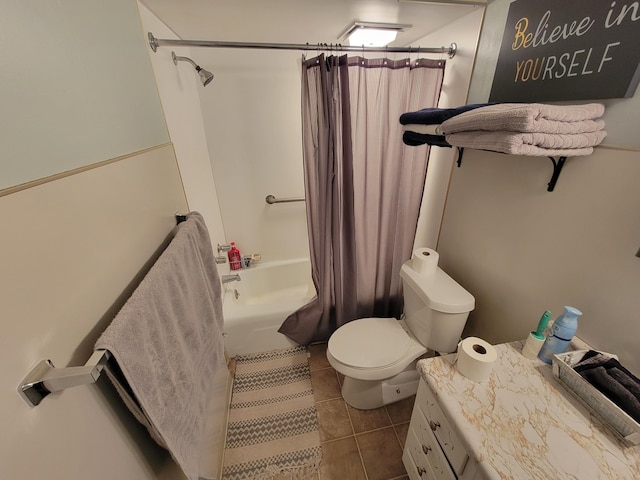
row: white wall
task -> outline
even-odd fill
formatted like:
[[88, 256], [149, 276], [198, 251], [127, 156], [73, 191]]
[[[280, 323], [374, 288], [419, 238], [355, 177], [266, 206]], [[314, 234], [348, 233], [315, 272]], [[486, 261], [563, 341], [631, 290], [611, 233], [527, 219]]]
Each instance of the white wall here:
[[101, 376], [97, 385], [80, 386], [50, 395], [37, 407], [29, 407], [17, 393], [19, 383], [40, 359], [49, 359], [58, 367], [83, 365], [91, 354], [94, 343], [128, 297], [175, 224], [173, 212], [187, 207], [173, 151], [169, 144], [156, 149], [5, 196], [0, 197], [0, 214], [6, 221], [2, 236], [0, 287], [2, 334], [0, 338], [2, 430], [0, 441], [0, 478], [111, 479], [116, 478], [157, 479], [179, 478], [175, 465], [166, 452], [155, 444], [126, 409], [106, 378]]
[[[135, 3], [119, 0], [111, 3], [77, 0], [63, 0], [59, 2], [3, 2], [0, 18], [0, 56], [2, 88], [0, 92], [0, 141], [3, 151], [0, 189], [26, 183], [30, 181], [148, 148], [167, 141], [167, 132], [155, 89], [140, 90], [137, 86], [148, 79], [151, 69], [144, 50], [127, 48], [131, 43], [139, 40], [139, 21], [135, 13]], [[77, 42], [88, 35], [92, 36], [91, 49], [77, 49]], [[22, 141], [25, 130], [38, 136], [38, 141]], [[84, 132], [72, 142], [66, 141], [71, 132], [80, 129]], [[44, 156], [48, 157], [46, 162], [31, 161]], [[16, 28], [16, 25], [30, 25], [26, 28]]]
[[[214, 248], [219, 244], [225, 243], [225, 238], [215, 184], [211, 167], [209, 153], [203, 121], [199, 95], [203, 87], [195, 70], [188, 62], [180, 61], [175, 66], [170, 55], [173, 50], [179, 56], [184, 56], [198, 60], [198, 54], [185, 47], [175, 48], [158, 48], [155, 53], [147, 43], [147, 50], [150, 58], [170, 136], [177, 158], [190, 210], [200, 211], [208, 227]], [[178, 38], [173, 32], [142, 4], [138, 2], [144, 33], [151, 32], [158, 38]], [[207, 88], [213, 88], [211, 83]]]
[[[476, 50], [484, 13], [484, 7], [477, 7], [475, 11], [453, 22], [419, 41], [422, 45], [448, 45], [455, 42], [458, 48], [455, 58], [447, 60], [443, 85], [438, 107], [443, 108], [451, 108], [466, 104], [466, 99], [473, 69]], [[436, 249], [439, 236], [441, 223], [452, 170], [457, 154], [456, 149], [450, 148], [432, 147], [429, 162], [420, 215], [414, 244], [415, 248], [424, 247]]]
[[[0, 190], [0, 214], [3, 219], [0, 255], [0, 364], [0, 403], [2, 422], [0, 441], [0, 479], [97, 479], [175, 480], [184, 478], [168, 453], [156, 445], [124, 406], [105, 376], [95, 384], [76, 387], [48, 396], [38, 407], [29, 407], [16, 392], [21, 380], [40, 359], [50, 359], [58, 367], [81, 365], [89, 358], [96, 339], [116, 314], [163, 247], [175, 223], [174, 213], [188, 209], [175, 154], [168, 138], [135, 1], [62, 0], [55, 2], [36, 0], [5, 5], [2, 20], [2, 51], [11, 51], [12, 58], [29, 58], [37, 66], [42, 55], [45, 77], [40, 85], [13, 81], [19, 66], [7, 61], [0, 76], [0, 92], [10, 87], [29, 103], [29, 109], [40, 111], [58, 124], [54, 138], [35, 124], [13, 131], [13, 142], [37, 146], [41, 154], [30, 156], [28, 161], [44, 167], [61, 151], [73, 153], [86, 168], [72, 170], [24, 188]], [[108, 65], [121, 56], [123, 47], [134, 52], [147, 74], [129, 77], [127, 69], [113, 70], [105, 80], [155, 99], [146, 122], [136, 121], [139, 103], [110, 89], [86, 88], [77, 90], [76, 104], [61, 112], [44, 84], [53, 76], [57, 85], [73, 86], [82, 72], [82, 65], [69, 66], [64, 59], [100, 55]], [[51, 22], [66, 24], [66, 28], [52, 29], [43, 41], [66, 44], [64, 49], [38, 49], [20, 40], [23, 32], [32, 32]], [[113, 159], [96, 144], [86, 141], [97, 127], [123, 155]], [[95, 36], [90, 25], [115, 19], [121, 22], [108, 33], [120, 42], [105, 43], [102, 36]], [[143, 138], [149, 127], [160, 141], [139, 152], [127, 141], [140, 133]], [[134, 33], [122, 30], [135, 25]], [[6, 155], [0, 158], [4, 170]]]
[[300, 53], [292, 51], [274, 51], [219, 49], [196, 49], [197, 61], [216, 75], [213, 82], [200, 93], [206, 132], [227, 241], [235, 241], [243, 254], [261, 253], [266, 261], [309, 256], [305, 206], [304, 202], [272, 205], [265, 204], [265, 198], [269, 193], [279, 197], [303, 197], [304, 193], [301, 138], [300, 99]]

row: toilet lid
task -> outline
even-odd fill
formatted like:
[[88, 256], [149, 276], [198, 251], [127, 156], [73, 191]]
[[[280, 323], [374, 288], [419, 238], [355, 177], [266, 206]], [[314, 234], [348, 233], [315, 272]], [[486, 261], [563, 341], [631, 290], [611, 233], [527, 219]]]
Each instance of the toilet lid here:
[[359, 368], [381, 368], [396, 362], [405, 354], [409, 347], [411, 340], [396, 318], [367, 318], [352, 321], [344, 325], [334, 332], [328, 341], [328, 350], [335, 359], [348, 366]]

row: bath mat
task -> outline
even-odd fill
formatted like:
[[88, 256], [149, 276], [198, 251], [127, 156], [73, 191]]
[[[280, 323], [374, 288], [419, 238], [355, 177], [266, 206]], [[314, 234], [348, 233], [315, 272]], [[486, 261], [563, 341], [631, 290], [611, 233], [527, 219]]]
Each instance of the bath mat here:
[[248, 355], [237, 356], [227, 431], [222, 480], [269, 479], [281, 473], [296, 479], [314, 478], [321, 459], [321, 446], [306, 347], [296, 347], [287, 349]]

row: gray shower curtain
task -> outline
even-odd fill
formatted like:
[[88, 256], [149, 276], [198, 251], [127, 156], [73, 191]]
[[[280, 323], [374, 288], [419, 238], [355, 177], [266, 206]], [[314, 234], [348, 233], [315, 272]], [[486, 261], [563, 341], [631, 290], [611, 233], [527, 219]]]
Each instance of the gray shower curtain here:
[[340, 326], [354, 319], [368, 317], [399, 317], [402, 311], [402, 293], [399, 272], [401, 266], [411, 255], [428, 163], [428, 146], [409, 147], [402, 143], [401, 113], [437, 106], [442, 83], [445, 62], [441, 60], [397, 60], [321, 55], [302, 62], [302, 101], [303, 153], [307, 217], [313, 282], [318, 296], [287, 318], [278, 331], [302, 345], [325, 340]]

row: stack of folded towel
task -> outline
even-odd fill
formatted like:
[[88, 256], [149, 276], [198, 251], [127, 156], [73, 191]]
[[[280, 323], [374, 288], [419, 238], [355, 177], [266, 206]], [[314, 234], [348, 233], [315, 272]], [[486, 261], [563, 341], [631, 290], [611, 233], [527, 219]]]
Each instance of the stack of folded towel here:
[[538, 104], [513, 104], [505, 103], [485, 107], [461, 114], [444, 122], [440, 128], [449, 143], [461, 147], [489, 150], [512, 154], [539, 156], [579, 156], [592, 154], [594, 146], [598, 145], [605, 138], [604, 121], [599, 119], [604, 113], [604, 106], [600, 104], [572, 105], [567, 106]]
[[616, 359], [590, 349], [573, 368], [581, 376], [623, 410], [637, 422], [640, 422], [640, 380], [619, 363]]
[[[595, 103], [582, 105], [558, 105], [504, 103], [466, 106], [471, 108], [454, 114], [435, 127], [434, 137], [442, 139], [450, 146], [488, 150], [511, 154], [538, 156], [579, 156], [592, 154], [594, 146], [599, 145], [606, 136], [604, 121], [600, 119], [604, 112], [604, 105]], [[404, 143], [415, 142], [421, 138], [414, 135], [423, 133], [417, 127], [403, 122], [401, 117], [401, 123], [405, 124], [405, 135], [410, 132]], [[406, 117], [410, 120], [419, 119], [414, 112]]]

